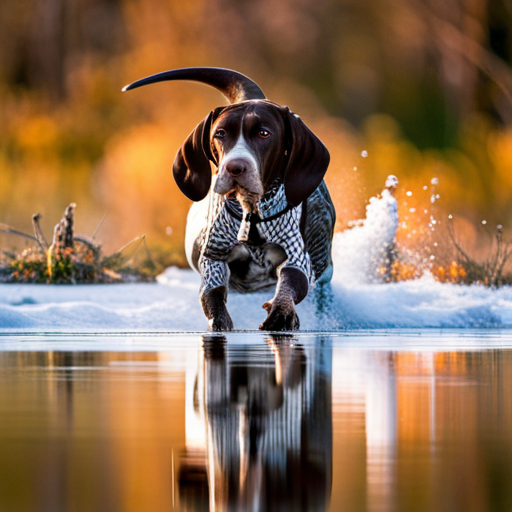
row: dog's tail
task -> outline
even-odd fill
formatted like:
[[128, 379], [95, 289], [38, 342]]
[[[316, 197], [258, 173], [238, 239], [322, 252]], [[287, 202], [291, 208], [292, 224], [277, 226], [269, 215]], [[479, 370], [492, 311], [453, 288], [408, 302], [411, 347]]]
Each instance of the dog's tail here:
[[124, 87], [122, 91], [127, 91], [142, 86], [157, 82], [173, 80], [187, 80], [201, 82], [211, 86], [218, 90], [232, 103], [236, 103], [247, 100], [258, 99], [266, 99], [264, 93], [256, 83], [244, 75], [235, 71], [221, 68], [203, 67], [188, 68], [176, 69], [155, 74], [139, 80]]

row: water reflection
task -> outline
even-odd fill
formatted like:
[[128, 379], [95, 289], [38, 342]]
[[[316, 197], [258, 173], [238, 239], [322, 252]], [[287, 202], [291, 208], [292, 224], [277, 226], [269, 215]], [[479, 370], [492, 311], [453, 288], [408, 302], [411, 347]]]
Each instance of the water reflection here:
[[365, 395], [366, 466], [367, 503], [369, 510], [386, 512], [395, 510], [394, 490], [395, 486], [395, 465], [398, 433], [397, 428], [397, 382], [392, 355], [386, 352], [376, 352], [370, 360], [372, 370], [367, 381]]
[[338, 505], [331, 510], [369, 511], [373, 512], [403, 510], [426, 511], [512, 511], [512, 402], [507, 392], [512, 382], [512, 352], [508, 350], [437, 352], [362, 351], [350, 349], [335, 351], [333, 385], [334, 446], [333, 453], [334, 480], [332, 502]]
[[259, 350], [244, 348], [230, 349], [224, 336], [205, 336], [200, 354], [199, 371], [194, 387], [194, 414], [197, 420], [187, 421], [187, 450], [181, 459], [180, 494], [182, 510], [218, 510], [251, 511], [256, 510], [325, 511], [329, 505], [332, 477], [331, 348], [322, 338], [304, 348], [294, 336], [270, 336], [265, 340], [267, 345]]
[[503, 512], [512, 508], [512, 349], [441, 350], [390, 348], [361, 347], [340, 336], [319, 337], [311, 334], [273, 338], [257, 334], [230, 334], [226, 337], [164, 338], [154, 350], [100, 352], [96, 350], [0, 351], [0, 512], [76, 511], [140, 512], [222, 510], [316, 510], [352, 512], [408, 511], [421, 512]]

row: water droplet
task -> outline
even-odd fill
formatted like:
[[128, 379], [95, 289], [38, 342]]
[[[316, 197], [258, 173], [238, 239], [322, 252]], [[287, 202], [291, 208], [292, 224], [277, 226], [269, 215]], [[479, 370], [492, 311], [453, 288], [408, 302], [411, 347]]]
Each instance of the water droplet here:
[[364, 158], [368, 157], [368, 152], [365, 150], [364, 149], [361, 153], [361, 156]]
[[427, 186], [423, 186], [423, 190], [427, 190], [429, 188]]
[[503, 227], [500, 223], [498, 226], [497, 224], [497, 229], [500, 230], [502, 230]]
[[437, 198], [435, 199], [437, 199], [441, 198], [440, 197], [439, 193], [438, 195], [437, 193], [435, 197]]
[[428, 210], [426, 208], [424, 211], [424, 214], [428, 214]]
[[432, 178], [431, 183], [433, 185], [438, 185], [439, 181], [437, 177], [433, 177], [435, 178]]
[[486, 225], [487, 221], [486, 220], [482, 220], [482, 224], [485, 225]]
[[438, 245], [437, 241], [436, 243], [435, 241], [433, 245], [435, 246], [433, 247], [435, 247], [439, 246]]
[[169, 227], [166, 227], [165, 231], [166, 235], [172, 235], [173, 231], [172, 227], [168, 226]]
[[353, 167], [353, 171], [357, 171], [357, 167], [355, 167], [357, 166]]
[[407, 190], [406, 195], [410, 197], [410, 195], [411, 197], [413, 193], [412, 192], [412, 191], [408, 191]]
[[436, 199], [435, 195], [433, 193], [430, 200], [432, 204], [435, 203]]
[[414, 208], [410, 208], [409, 211], [411, 213], [415, 213], [416, 211], [416, 209]]
[[449, 219], [452, 219], [453, 217], [450, 213], [448, 216]]
[[430, 258], [430, 260], [433, 260], [431, 261], [435, 260], [435, 255], [431, 255]]

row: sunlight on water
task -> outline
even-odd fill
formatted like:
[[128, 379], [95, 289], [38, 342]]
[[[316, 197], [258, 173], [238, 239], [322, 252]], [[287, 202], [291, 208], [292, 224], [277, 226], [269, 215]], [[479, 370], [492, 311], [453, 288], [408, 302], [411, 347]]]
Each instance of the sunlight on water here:
[[0, 360], [0, 509], [19, 512], [46, 510], [108, 511], [221, 510], [415, 511], [508, 510], [512, 499], [512, 405], [507, 392], [512, 384], [512, 335], [506, 331], [395, 331], [352, 331], [344, 334], [300, 334], [288, 337], [249, 333], [220, 336], [204, 335], [70, 336], [2, 335]]

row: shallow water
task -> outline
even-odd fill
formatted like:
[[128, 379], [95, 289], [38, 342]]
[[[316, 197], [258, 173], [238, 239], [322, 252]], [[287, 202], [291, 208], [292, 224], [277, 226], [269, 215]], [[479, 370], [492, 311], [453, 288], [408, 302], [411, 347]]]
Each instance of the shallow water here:
[[512, 505], [512, 332], [492, 330], [391, 330], [301, 334], [291, 337], [273, 337], [256, 332], [232, 333], [226, 337], [197, 334], [97, 334], [67, 335], [4, 334], [0, 336], [0, 511], [145, 511], [192, 510], [445, 511], [511, 511]]

